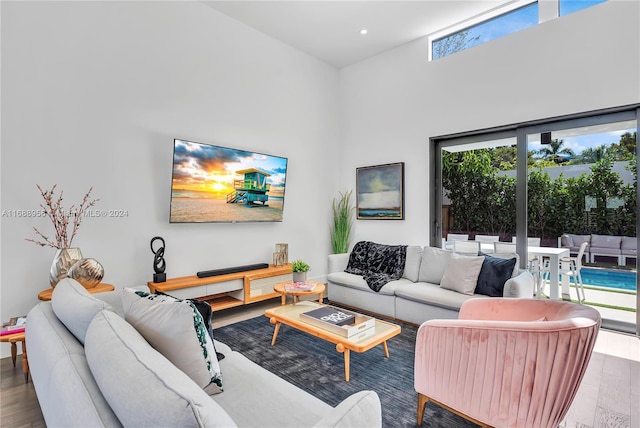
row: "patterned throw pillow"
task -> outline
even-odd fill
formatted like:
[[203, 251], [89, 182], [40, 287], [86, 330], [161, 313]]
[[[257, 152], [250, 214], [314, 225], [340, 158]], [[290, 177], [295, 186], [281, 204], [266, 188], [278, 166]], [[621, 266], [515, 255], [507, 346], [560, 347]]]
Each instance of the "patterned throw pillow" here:
[[122, 296], [125, 318], [149, 343], [153, 347], [180, 369], [209, 394], [214, 394], [222, 392], [222, 376], [212, 339], [208, 333], [203, 319], [200, 313], [191, 302], [166, 295], [148, 293], [131, 289], [125, 289]]
[[[206, 302], [195, 299], [185, 299], [193, 304], [201, 315], [205, 324], [206, 329], [212, 339], [214, 338], [213, 333], [213, 327], [212, 318], [213, 312], [210, 305]], [[156, 294], [165, 295], [169, 296], [177, 300], [181, 300], [179, 299], [166, 293], [164, 293], [156, 290]], [[221, 353], [216, 351], [218, 361], [222, 360], [225, 356]], [[214, 345], [215, 348], [215, 342]]]

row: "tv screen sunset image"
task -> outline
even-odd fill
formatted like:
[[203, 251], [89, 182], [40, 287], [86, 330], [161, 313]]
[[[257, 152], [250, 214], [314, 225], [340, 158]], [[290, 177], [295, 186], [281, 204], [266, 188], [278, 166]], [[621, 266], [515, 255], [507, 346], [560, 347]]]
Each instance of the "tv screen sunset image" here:
[[203, 222], [237, 222], [282, 221], [283, 215], [287, 162], [286, 158], [224, 147], [175, 139], [174, 145], [170, 216], [170, 223]]

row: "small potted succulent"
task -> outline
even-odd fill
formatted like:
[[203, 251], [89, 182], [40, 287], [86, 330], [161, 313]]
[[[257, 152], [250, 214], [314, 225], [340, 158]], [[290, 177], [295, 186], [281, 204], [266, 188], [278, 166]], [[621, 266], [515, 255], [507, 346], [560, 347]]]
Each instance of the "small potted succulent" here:
[[307, 273], [310, 269], [310, 266], [305, 262], [299, 259], [293, 262], [292, 266], [293, 278], [293, 282], [302, 282], [306, 281], [307, 277]]

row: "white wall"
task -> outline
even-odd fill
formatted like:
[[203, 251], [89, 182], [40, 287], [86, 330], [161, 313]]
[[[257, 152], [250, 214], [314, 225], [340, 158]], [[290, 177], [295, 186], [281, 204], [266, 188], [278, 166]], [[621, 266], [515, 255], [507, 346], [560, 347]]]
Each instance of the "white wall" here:
[[426, 37], [342, 70], [340, 78], [344, 129], [343, 176], [342, 187], [355, 188], [355, 171], [356, 167], [405, 161], [405, 221], [356, 221], [355, 240], [366, 239], [388, 243], [428, 244], [430, 232], [428, 146], [431, 137], [640, 102], [639, 24], [639, 2], [610, 1], [432, 62], [428, 62]]
[[[101, 199], [96, 208], [128, 210], [126, 218], [86, 218], [73, 244], [81, 248], [84, 256], [98, 259], [106, 269], [104, 281], [121, 287], [146, 284], [153, 276], [153, 258], [148, 241], [157, 234], [165, 238], [168, 277], [194, 275], [196, 271], [270, 261], [276, 243], [288, 242], [290, 259], [303, 258], [312, 266], [310, 277], [326, 274], [326, 255], [330, 252], [329, 225], [331, 200], [337, 193], [337, 175], [328, 172], [338, 158], [338, 70], [245, 26], [197, 2], [2, 2], [2, 93], [1, 210], [34, 209], [42, 202], [35, 185], [64, 189], [66, 207], [79, 201], [89, 187], [94, 186], [94, 196]], [[173, 141], [175, 137], [287, 157], [289, 161], [284, 214], [282, 223], [194, 224], [168, 224]], [[23, 314], [38, 302], [37, 294], [48, 287], [48, 270], [55, 251], [28, 242], [33, 226], [52, 232], [51, 224], [45, 219], [1, 217], [1, 319]], [[5, 356], [10, 348], [3, 343], [1, 351]]]

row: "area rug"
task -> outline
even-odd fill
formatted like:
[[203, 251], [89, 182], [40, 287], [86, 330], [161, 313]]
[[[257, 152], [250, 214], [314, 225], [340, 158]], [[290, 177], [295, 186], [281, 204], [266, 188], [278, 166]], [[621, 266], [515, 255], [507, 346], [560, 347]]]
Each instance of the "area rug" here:
[[[215, 339], [224, 343], [266, 369], [334, 407], [350, 395], [361, 390], [374, 390], [379, 395], [382, 405], [383, 427], [416, 427], [417, 394], [413, 386], [414, 349], [417, 327], [402, 324], [402, 333], [387, 342], [390, 355], [389, 359], [385, 358], [382, 344], [364, 353], [351, 352], [350, 382], [344, 380], [344, 363], [343, 354], [337, 352], [334, 345], [285, 325], [281, 326], [275, 346], [270, 346], [274, 328], [266, 317], [260, 316], [214, 330]], [[422, 427], [455, 428], [477, 427], [476, 425], [432, 403], [428, 403]]]

